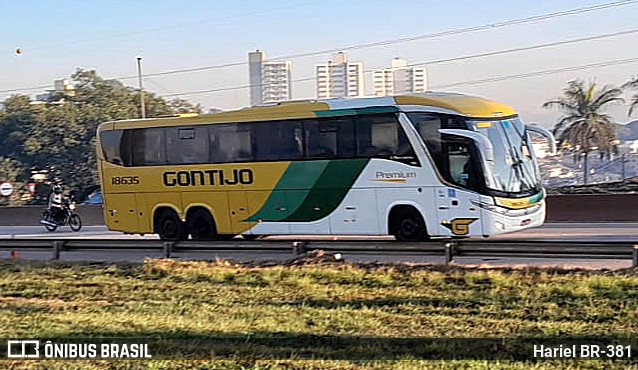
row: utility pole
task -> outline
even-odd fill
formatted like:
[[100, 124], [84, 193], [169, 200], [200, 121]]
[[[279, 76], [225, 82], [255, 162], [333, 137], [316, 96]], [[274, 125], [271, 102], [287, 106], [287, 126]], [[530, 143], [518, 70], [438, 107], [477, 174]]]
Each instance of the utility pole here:
[[141, 117], [142, 119], [146, 118], [145, 105], [144, 93], [143, 89], [142, 78], [141, 61], [142, 57], [137, 55], [138, 80], [139, 84], [140, 101], [141, 109]]

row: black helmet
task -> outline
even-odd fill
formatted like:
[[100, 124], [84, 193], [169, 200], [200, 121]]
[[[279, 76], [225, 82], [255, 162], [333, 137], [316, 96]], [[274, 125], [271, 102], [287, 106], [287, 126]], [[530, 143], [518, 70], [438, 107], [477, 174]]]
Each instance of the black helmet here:
[[56, 194], [61, 194], [62, 192], [62, 187], [58, 185], [55, 185], [53, 188], [53, 192]]

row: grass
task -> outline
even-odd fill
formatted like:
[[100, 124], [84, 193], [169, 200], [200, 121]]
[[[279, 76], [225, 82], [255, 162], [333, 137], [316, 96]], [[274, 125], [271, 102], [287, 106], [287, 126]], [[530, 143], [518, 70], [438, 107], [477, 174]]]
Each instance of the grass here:
[[[541, 361], [537, 362], [468, 360], [446, 361], [422, 361], [409, 338], [554, 337], [635, 337], [638, 330], [638, 275], [631, 271], [608, 272], [546, 270], [487, 270], [397, 265], [312, 264], [299, 266], [264, 266], [237, 265], [226, 262], [178, 262], [170, 260], [150, 260], [140, 265], [0, 262], [0, 338], [134, 337], [189, 338], [187, 342], [213, 340], [223, 344], [216, 347], [221, 360], [83, 361], [46, 361], [0, 362], [14, 369], [122, 369], [133, 368], [166, 369], [196, 368], [205, 369], [448, 369], [543, 369], [566, 368], [591, 369], [628, 368], [629, 362], [579, 361]], [[250, 338], [252, 346], [246, 345], [246, 338]]]

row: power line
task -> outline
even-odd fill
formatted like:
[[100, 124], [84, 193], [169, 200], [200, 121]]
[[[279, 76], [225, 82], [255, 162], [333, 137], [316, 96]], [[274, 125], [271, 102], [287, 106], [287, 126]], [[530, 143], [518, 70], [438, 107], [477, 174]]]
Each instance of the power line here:
[[107, 40], [159, 32], [166, 30], [195, 25], [215, 22], [217, 24], [261, 14], [311, 5], [315, 3], [322, 3], [336, 1], [336, 0], [315, 0], [294, 4], [269, 8], [248, 12], [226, 17], [222, 19], [202, 19], [198, 21], [192, 21], [184, 22], [136, 31], [128, 32], [123, 32], [91, 38], [68, 41], [61, 41], [38, 45], [27, 48], [31, 51], [44, 49], [48, 47], [60, 45], [66, 46], [96, 42]]
[[[638, 62], [638, 58], [630, 58], [626, 59], [619, 59], [603, 62], [594, 63], [583, 65], [566, 67], [555, 69], [550, 69], [520, 74], [501, 76], [477, 80], [459, 82], [448, 84], [431, 86], [432, 88], [439, 89], [465, 85], [472, 85], [486, 83], [503, 81], [513, 79], [519, 79], [541, 75], [547, 75], [580, 70], [603, 67]], [[177, 93], [162, 95], [164, 97], [197, 95], [207, 93], [245, 89], [250, 87], [250, 85], [242, 85], [240, 86], [235, 86], [181, 93]], [[294, 82], [301, 82], [313, 80], [314, 78], [307, 77], [293, 81]]]
[[[553, 18], [575, 15], [616, 7], [630, 5], [638, 2], [638, 0], [622, 0], [558, 12], [544, 14], [522, 18], [475, 26], [448, 30], [440, 32], [421, 35], [387, 40], [344, 47], [319, 50], [271, 58], [272, 60], [289, 59], [294, 59], [320, 55], [343, 51], [347, 51], [364, 49], [426, 39], [432, 39], [473, 32], [541, 21]], [[236, 62], [207, 66], [188, 68], [170, 70], [148, 74], [145, 76], [159, 76], [175, 74], [188, 73], [246, 65], [247, 61], [238, 61]], [[137, 78], [137, 76], [132, 75], [128, 76], [116, 77], [116, 79], [124, 80]]]
[[568, 72], [594, 68], [633, 63], [638, 62], [638, 56], [637, 58], [619, 59], [608, 61], [568, 67], [553, 69], [549, 69], [526, 73], [494, 77], [476, 80], [458, 82], [449, 84], [436, 85], [431, 87], [438, 89], [442, 89], [459, 86], [472, 85], [485, 83], [498, 82], [508, 80], [525, 78], [542, 75], [547, 75]]
[[[544, 14], [477, 26], [449, 30], [435, 33], [356, 45], [340, 48], [327, 49], [283, 56], [270, 59], [272, 60], [301, 58], [335, 52], [369, 48], [425, 39], [430, 39], [514, 25], [536, 22], [553, 18], [581, 14], [611, 8], [630, 5], [638, 2], [638, 0], [621, 0], [558, 12]], [[436, 60], [409, 65], [411, 66], [441, 63], [521, 51], [568, 44], [606, 38], [638, 32], [638, 29], [630, 30], [572, 40], [531, 46], [460, 57]], [[247, 61], [240, 61], [217, 65], [171, 70], [145, 74], [144, 77], [151, 77], [194, 72], [247, 65]], [[209, 92], [236, 90], [250, 87], [250, 85], [242, 85], [206, 90], [183, 94], [198, 94]], [[49, 85], [35, 87], [0, 90], [0, 93], [5, 93], [43, 89], [50, 87]], [[110, 78], [119, 80], [136, 79], [138, 75], [129, 75]], [[290, 81], [293, 82], [303, 82], [314, 78], [309, 77]], [[165, 96], [183, 95], [182, 93], [176, 93]]]
[[[560, 46], [590, 41], [599, 40], [607, 38], [621, 36], [638, 33], [638, 28], [600, 35], [592, 36], [569, 40], [531, 45], [526, 47], [514, 48], [489, 52], [435, 60], [413, 63], [409, 64], [410, 67], [440, 64], [450, 62], [473, 59], [498, 55], [539, 49], [544, 48]], [[181, 95], [198, 95], [204, 93], [237, 90], [251, 88], [250, 84], [211, 89], [182, 93], [174, 93], [163, 95], [167, 97]], [[316, 77], [306, 77], [292, 80], [291, 83], [311, 81]], [[369, 69], [363, 72], [367, 74], [374, 71]]]
[[[566, 45], [598, 40], [614, 37], [623, 36], [638, 33], [638, 28], [627, 30], [604, 34], [591, 36], [568, 40], [554, 42], [537, 44], [528, 46], [468, 55], [456, 57], [439, 59], [421, 62], [411, 63], [408, 66], [412, 67], [439, 64], [457, 61], [473, 59], [519, 52]], [[181, 95], [193, 95], [211, 92], [229, 91], [242, 89], [251, 87], [249, 85], [243, 85], [233, 86], [189, 92], [179, 93], [170, 93], [163, 96], [167, 97]], [[20, 88], [4, 90], [0, 90], [0, 93], [34, 90], [47, 88], [51, 86], [48, 85], [31, 88]], [[311, 81], [316, 77], [305, 77], [304, 78], [294, 79], [291, 83]], [[374, 70], [367, 70], [363, 73], [370, 73]], [[143, 77], [148, 78], [153, 75], [146, 75]]]
[[574, 39], [533, 45], [525, 47], [514, 48], [470, 55], [457, 57], [447, 58], [409, 64], [409, 66], [418, 66], [438, 64], [449, 62], [465, 60], [499, 55], [517, 52], [533, 50], [551, 47], [573, 44], [584, 42], [604, 39], [614, 37], [638, 33], [638, 28], [623, 31]]

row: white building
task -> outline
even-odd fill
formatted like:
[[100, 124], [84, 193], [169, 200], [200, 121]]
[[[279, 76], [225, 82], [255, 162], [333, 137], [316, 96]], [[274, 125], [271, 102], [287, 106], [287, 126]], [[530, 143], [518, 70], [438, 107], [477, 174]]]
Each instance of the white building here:
[[54, 80], [54, 90], [46, 90], [46, 92], [41, 94], [37, 94], [35, 101], [38, 102], [51, 102], [51, 100], [57, 98], [61, 100], [58, 103], [62, 102], [65, 97], [71, 97], [75, 96], [75, 86], [67, 80], [64, 79], [60, 80]]
[[364, 96], [363, 62], [348, 62], [346, 53], [339, 52], [333, 55], [331, 60], [324, 64], [316, 65], [317, 98], [321, 99], [332, 98], [340, 98], [347, 97], [351, 98]]
[[391, 68], [381, 69], [373, 71], [373, 81], [374, 95], [379, 96], [400, 95], [414, 93], [419, 93], [427, 91], [427, 73], [425, 67], [408, 67], [407, 59], [393, 58]]
[[253, 106], [291, 100], [292, 95], [291, 78], [292, 63], [289, 61], [270, 61], [266, 60], [265, 53], [258, 50], [249, 54], [250, 105]]

